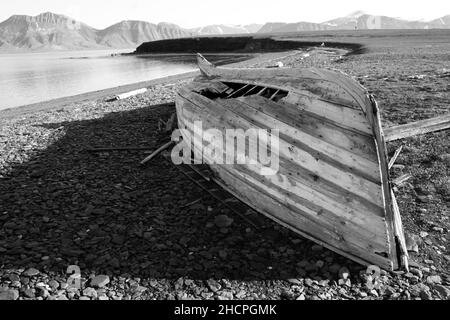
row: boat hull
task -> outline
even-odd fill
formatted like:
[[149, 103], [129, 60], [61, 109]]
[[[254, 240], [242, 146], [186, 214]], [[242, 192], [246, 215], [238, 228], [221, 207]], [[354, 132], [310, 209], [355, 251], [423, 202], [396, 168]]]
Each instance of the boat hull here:
[[[387, 163], [381, 129], [376, 104], [360, 85], [329, 83], [330, 71], [318, 71], [313, 79], [309, 76], [293, 76], [291, 69], [283, 75], [283, 70], [276, 70], [275, 75], [264, 69], [255, 77], [255, 71], [240, 70], [240, 74], [205, 65], [206, 74], [180, 90], [176, 100], [178, 123], [184, 141], [189, 141], [194, 153], [202, 155], [221, 185], [257, 211], [307, 238], [365, 265], [377, 265], [386, 269], [396, 269], [405, 263], [405, 253], [401, 245], [404, 240], [399, 216], [395, 215], [387, 168], [382, 168]], [[229, 163], [218, 163], [217, 159], [226, 159], [230, 152], [225, 143], [206, 139], [198, 134], [198, 123], [202, 126], [202, 132], [220, 132], [225, 138], [228, 130], [246, 130], [257, 129], [268, 132], [268, 138], [276, 129], [278, 144], [271, 151], [277, 154], [277, 170], [270, 174], [261, 174], [264, 165], [257, 163], [235, 164], [238, 156], [248, 156], [248, 150], [233, 149], [236, 157]], [[343, 79], [340, 74], [331, 74], [333, 79]], [[214, 154], [206, 152], [213, 144]]]

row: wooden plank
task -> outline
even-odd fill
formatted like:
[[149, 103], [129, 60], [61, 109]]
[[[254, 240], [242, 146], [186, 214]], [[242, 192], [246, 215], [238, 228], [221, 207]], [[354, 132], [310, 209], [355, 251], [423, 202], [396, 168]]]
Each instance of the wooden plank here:
[[235, 96], [241, 92], [243, 92], [243, 91], [248, 89], [248, 88], [253, 86], [251, 84], [247, 84], [245, 85], [239, 89], [235, 91], [229, 95], [228, 94], [227, 98], [231, 98], [231, 97]]
[[252, 204], [255, 210], [263, 214], [269, 218], [303, 236], [323, 246], [355, 261], [362, 264], [369, 265], [375, 264], [390, 270], [392, 266], [390, 261], [382, 256], [375, 253], [370, 249], [360, 247], [352, 243], [347, 241], [347, 235], [339, 233], [335, 228], [329, 228], [311, 220], [307, 214], [300, 212], [297, 206], [292, 208], [284, 202], [281, 202], [277, 199], [266, 193], [258, 187], [231, 174], [226, 170], [226, 166], [212, 166], [212, 169], [216, 171], [222, 179], [230, 188], [235, 190], [235, 194], [242, 200], [247, 203]]
[[280, 135], [284, 140], [291, 143], [300, 148], [307, 151], [312, 154], [321, 153], [318, 157], [322, 159], [326, 156], [326, 161], [345, 170], [349, 170], [362, 177], [376, 183], [380, 182], [378, 162], [372, 161], [353, 153], [346, 148], [342, 148], [326, 141], [323, 139], [311, 134], [300, 126], [295, 126], [261, 112], [258, 110], [265, 109], [266, 105], [260, 98], [257, 103], [252, 103], [254, 99], [248, 98], [241, 98], [239, 99], [225, 100], [219, 99], [217, 102], [226, 106], [239, 116], [261, 128], [266, 129], [280, 129]]
[[401, 264], [409, 273], [408, 250], [407, 252], [406, 242], [403, 229], [400, 213], [399, 209], [394, 192], [391, 189], [391, 197], [393, 202], [394, 222], [394, 226], [396, 233], [397, 241], [399, 242], [399, 246], [398, 250], [400, 250], [400, 254]]
[[[300, 212], [298, 201], [289, 200], [289, 198], [279, 193], [276, 198], [268, 198], [269, 196], [259, 191], [252, 190], [244, 194], [256, 197], [252, 200], [246, 199], [246, 203], [252, 203], [257, 204], [257, 208], [259, 212], [265, 212], [265, 215], [303, 235], [307, 234], [309, 238], [321, 243], [326, 243], [326, 246], [359, 262], [367, 264], [376, 264], [385, 268], [391, 269], [392, 265], [389, 260], [375, 253], [376, 252], [384, 252], [386, 249], [384, 239], [378, 238], [378, 244], [371, 248], [372, 241], [360, 241], [355, 243], [363, 244], [363, 249], [354, 244], [355, 233], [338, 233], [333, 237], [329, 232], [336, 233], [336, 227], [341, 228], [341, 226], [335, 224], [329, 225], [331, 229], [326, 229], [322, 223], [315, 223], [307, 220], [304, 215]], [[272, 205], [277, 202], [280, 206], [267, 211], [261, 208], [267, 205]], [[243, 185], [242, 188], [248, 188], [248, 179], [243, 179], [247, 185]], [[229, 188], [236, 187], [236, 183], [229, 183]], [[225, 170], [230, 166], [217, 166]], [[316, 224], [316, 230], [311, 224]], [[310, 208], [308, 213], [313, 214]], [[330, 246], [336, 243], [337, 247]], [[308, 207], [301, 207], [306, 210]], [[315, 216], [320, 216], [316, 212]], [[313, 230], [314, 234], [310, 235]], [[213, 170], [216, 167], [212, 166]], [[379, 249], [374, 251], [374, 248]]]
[[401, 261], [398, 260], [397, 243], [396, 237], [401, 237], [397, 233], [394, 226], [396, 222], [394, 220], [400, 217], [394, 217], [393, 207], [391, 195], [391, 190], [386, 145], [381, 125], [381, 120], [377, 103], [374, 98], [370, 96], [371, 103], [368, 107], [368, 112], [367, 114], [373, 124], [376, 144], [378, 152], [382, 182], [383, 199], [386, 216], [385, 215], [388, 234], [386, 241], [390, 249], [389, 256], [393, 263], [393, 269], [398, 269], [401, 265]]
[[450, 127], [450, 114], [445, 115], [433, 118], [410, 123], [403, 125], [396, 126], [390, 127], [384, 130], [385, 138], [387, 142], [393, 141], [410, 137], [417, 135], [449, 129]]
[[[338, 184], [351, 193], [356, 194], [373, 203], [378, 204], [382, 203], [380, 186], [363, 178], [357, 176], [350, 172], [347, 172], [335, 167], [324, 161], [318, 161], [317, 155], [313, 155], [286, 142], [280, 138], [280, 156], [292, 161], [299, 166], [308, 170], [325, 180]], [[247, 122], [242, 118], [235, 115], [221, 105], [197, 94], [193, 93], [186, 98], [193, 107], [198, 106], [198, 112], [206, 112], [203, 119], [215, 119], [217, 129], [238, 128], [245, 130], [256, 127], [252, 124]], [[224, 127], [223, 123], [229, 123]]]
[[353, 110], [315, 99], [311, 99], [293, 92], [289, 92], [288, 96], [281, 100], [295, 105], [311, 114], [314, 114], [324, 119], [328, 119], [332, 123], [343, 128], [353, 130], [360, 134], [373, 135], [373, 131], [362, 110]]
[[150, 161], [162, 152], [166, 150], [171, 147], [174, 143], [175, 142], [171, 141], [162, 146], [156, 150], [150, 155], [143, 160], [142, 160], [140, 164], [143, 165]]
[[259, 96], [250, 96], [245, 98], [238, 98], [237, 100], [244, 102], [250, 107], [254, 108], [258, 113], [262, 113], [285, 123], [292, 127], [300, 129], [308, 134], [353, 153], [377, 163], [378, 159], [373, 137], [365, 134], [359, 134], [336, 125], [331, 122], [300, 109], [296, 106], [292, 104], [284, 102], [274, 102]]
[[[279, 162], [279, 174], [289, 178], [287, 179], [293, 183], [305, 186], [326, 196], [332, 199], [346, 204], [350, 210], [356, 211], [367, 212], [380, 216], [384, 216], [384, 210], [381, 203], [376, 204], [357, 194], [351, 192], [342, 187], [341, 183], [334, 183], [324, 179], [315, 174], [311, 171], [300, 166], [286, 158], [280, 157]], [[190, 108], [186, 105], [179, 113], [182, 118], [181, 123], [182, 127], [193, 130], [192, 122], [197, 121], [203, 121], [205, 128], [217, 128], [225, 130], [224, 124], [216, 122], [215, 119], [207, 120], [200, 110], [190, 111], [186, 109]], [[246, 153], [245, 150], [236, 150], [242, 154]]]
[[401, 152], [403, 148], [403, 145], [399, 147], [395, 152], [393, 156], [389, 162], [388, 169], [390, 170], [392, 168]]
[[397, 178], [392, 181], [392, 184], [398, 187], [402, 185], [410, 179], [413, 177], [409, 174], [405, 174]]
[[278, 87], [276, 88], [286, 90], [285, 86], [289, 86], [293, 90], [309, 95], [308, 92], [312, 92], [323, 99], [333, 101], [349, 107], [359, 109], [359, 105], [347, 91], [342, 89], [340, 83], [336, 83], [333, 79], [325, 78], [314, 68], [280, 68], [276, 69], [244, 68], [235, 69], [229, 68], [217, 68], [210, 64], [208, 65], [199, 60], [199, 66], [203, 74], [208, 78], [220, 79], [232, 82], [236, 82], [255, 81], [253, 80], [261, 81], [261, 85], [274, 86], [281, 84], [285, 87], [283, 88]]
[[[273, 193], [276, 188], [284, 197], [288, 196], [288, 200], [297, 205], [307, 207], [315, 216], [318, 211], [321, 218], [326, 219], [334, 219], [332, 225], [352, 225], [356, 224], [359, 227], [352, 231], [353, 233], [364, 232], [364, 237], [376, 237], [380, 234], [383, 238], [384, 228], [384, 223], [380, 214], [372, 212], [364, 208], [359, 207], [352, 208], [351, 204], [341, 197], [332, 196], [328, 193], [324, 193], [308, 186], [294, 176], [290, 176], [281, 173], [271, 176], [264, 177], [259, 174], [262, 165], [248, 166], [241, 165], [235, 166], [227, 165], [227, 167], [233, 167], [236, 172], [245, 176], [246, 179], [255, 179], [263, 182], [267, 186], [272, 186], [272, 190], [267, 191]], [[208, 143], [203, 144], [200, 140], [194, 138], [195, 142], [194, 146], [198, 146], [202, 145], [206, 147]], [[191, 123], [186, 122], [186, 126], [193, 132], [193, 127]], [[217, 148], [216, 151], [225, 153], [224, 148]], [[207, 158], [212, 165], [212, 159]]]

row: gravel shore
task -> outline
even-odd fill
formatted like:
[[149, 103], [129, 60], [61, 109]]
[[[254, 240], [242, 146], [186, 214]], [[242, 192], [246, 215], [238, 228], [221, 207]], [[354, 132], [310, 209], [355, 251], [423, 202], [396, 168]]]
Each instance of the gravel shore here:
[[[168, 135], [159, 130], [175, 111], [173, 103], [176, 89], [191, 80], [187, 78], [152, 85], [145, 94], [113, 102], [103, 99], [74, 102], [69, 105], [0, 119], [0, 299], [44, 300], [213, 299], [225, 300], [234, 299], [450, 299], [450, 288], [448, 239], [450, 190], [450, 131], [408, 139], [388, 145], [391, 152], [401, 144], [406, 144], [393, 175], [411, 173], [414, 179], [397, 190], [401, 210], [411, 249], [412, 266], [409, 272], [371, 274], [370, 270], [305, 239], [261, 216], [262, 230], [257, 230], [196, 186], [171, 164], [159, 157], [144, 167], [138, 164], [147, 155], [141, 150], [132, 151], [88, 152], [91, 147], [144, 147], [154, 151]], [[407, 48], [388, 47], [357, 56], [342, 57], [328, 52], [317, 52], [305, 57], [305, 52], [297, 52], [246, 62], [252, 66], [268, 66], [276, 59], [286, 66], [321, 66], [341, 69], [360, 81], [374, 93], [382, 108], [384, 124], [401, 123], [449, 112], [448, 81], [448, 52], [424, 47], [413, 53]], [[227, 228], [222, 224], [217, 216], [227, 216]], [[67, 274], [79, 270], [81, 278]]]

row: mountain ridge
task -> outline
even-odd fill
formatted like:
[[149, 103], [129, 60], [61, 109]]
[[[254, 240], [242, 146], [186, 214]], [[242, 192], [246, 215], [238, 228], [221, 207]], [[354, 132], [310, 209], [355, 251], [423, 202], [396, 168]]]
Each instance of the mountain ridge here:
[[21, 15], [13, 15], [4, 21], [0, 23], [0, 52], [19, 51], [31, 51], [94, 49], [125, 48], [136, 47], [145, 42], [178, 38], [184, 38], [196, 36], [203, 36], [237, 34], [294, 32], [324, 30], [380, 29], [411, 29], [450, 28], [450, 14], [430, 21], [414, 21], [378, 15], [372, 15], [360, 10], [345, 16], [319, 23], [301, 21], [296, 23], [270, 22], [263, 24], [234, 25], [216, 24], [197, 28], [185, 29], [173, 23], [163, 22], [156, 24], [144, 21], [132, 20], [124, 20], [103, 29], [97, 29], [67, 16], [50, 12], [45, 12], [35, 16]]
[[372, 15], [362, 11], [356, 11], [346, 16], [337, 18], [320, 23], [307, 22], [303, 21], [293, 23], [267, 22], [257, 33], [273, 33], [294, 32], [305, 31], [328, 30], [349, 30], [358, 29], [362, 30], [381, 29], [426, 29], [439, 28], [450, 29], [450, 14], [430, 21], [408, 20], [399, 18], [395, 18], [382, 15]]

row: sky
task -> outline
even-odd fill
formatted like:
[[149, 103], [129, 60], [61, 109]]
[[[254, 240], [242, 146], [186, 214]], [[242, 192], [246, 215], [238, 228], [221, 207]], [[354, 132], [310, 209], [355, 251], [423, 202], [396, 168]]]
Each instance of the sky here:
[[164, 22], [172, 22], [185, 28], [189, 28], [214, 24], [243, 24], [273, 22], [297, 22], [301, 21], [316, 22], [321, 22], [346, 15], [357, 10], [362, 10], [370, 14], [391, 16], [412, 20], [429, 20], [441, 17], [450, 13], [450, 0], [374, 0], [370, 1], [352, 0], [227, 0], [82, 0], [0, 0], [0, 22], [15, 14], [36, 15], [43, 12], [52, 12], [66, 15], [96, 28], [101, 29], [123, 20], [141, 20], [155, 23]]

